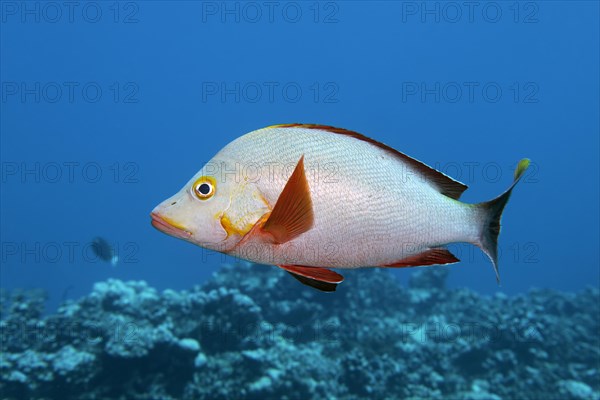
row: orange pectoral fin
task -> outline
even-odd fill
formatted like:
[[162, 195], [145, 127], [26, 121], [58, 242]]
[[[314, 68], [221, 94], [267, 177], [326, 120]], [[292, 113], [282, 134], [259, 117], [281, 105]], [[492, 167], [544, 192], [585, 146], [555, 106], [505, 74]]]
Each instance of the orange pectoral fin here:
[[457, 258], [445, 248], [433, 248], [426, 251], [406, 258], [394, 263], [381, 266], [384, 267], [408, 267], [417, 266], [438, 265], [455, 263], [461, 261]]
[[279, 265], [279, 267], [285, 270], [302, 283], [322, 291], [331, 292], [336, 290], [337, 285], [343, 281], [343, 276], [335, 272], [325, 268], [317, 267], [312, 267], [292, 265]]
[[314, 221], [314, 217], [310, 192], [304, 169], [303, 160], [305, 156], [302, 156], [285, 186], [268, 218], [262, 227], [263, 232], [272, 236], [274, 243], [279, 244], [289, 241], [310, 229], [313, 225]]

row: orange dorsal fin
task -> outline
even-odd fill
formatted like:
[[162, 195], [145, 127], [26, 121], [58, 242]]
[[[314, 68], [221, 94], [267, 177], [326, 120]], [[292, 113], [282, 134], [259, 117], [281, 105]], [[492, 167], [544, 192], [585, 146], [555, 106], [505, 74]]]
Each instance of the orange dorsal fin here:
[[272, 126], [268, 128], [300, 128], [321, 130], [336, 134], [348, 136], [371, 144], [391, 154], [395, 157], [408, 164], [425, 177], [432, 185], [436, 187], [439, 192], [453, 199], [458, 199], [467, 188], [467, 186], [432, 168], [421, 162], [382, 143], [356, 132], [340, 128], [325, 125], [309, 124], [302, 124], [297, 123], [293, 124], [284, 124]]
[[289, 241], [310, 229], [313, 225], [314, 217], [310, 192], [304, 169], [303, 160], [305, 156], [302, 156], [280, 195], [272, 211], [262, 227], [262, 231], [272, 236], [274, 243], [280, 244]]
[[295, 278], [302, 283], [322, 291], [331, 292], [336, 290], [337, 285], [343, 281], [343, 276], [331, 270], [320, 267], [315, 267], [291, 265], [279, 265], [279, 267], [287, 271]]
[[417, 254], [387, 265], [383, 265], [383, 267], [409, 267], [416, 266], [439, 265], [455, 263], [461, 261], [445, 248], [433, 248]]

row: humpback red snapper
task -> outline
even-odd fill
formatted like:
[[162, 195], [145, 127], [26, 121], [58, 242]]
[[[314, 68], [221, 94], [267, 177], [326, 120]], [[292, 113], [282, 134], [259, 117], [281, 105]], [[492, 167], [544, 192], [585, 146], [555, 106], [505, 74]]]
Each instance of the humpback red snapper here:
[[454, 263], [459, 261], [445, 246], [452, 243], [465, 242], [478, 246], [491, 260], [498, 280], [497, 244], [501, 215], [515, 185], [529, 166], [529, 160], [523, 159], [517, 164], [512, 185], [502, 194], [493, 200], [476, 204], [467, 204], [458, 200], [467, 186], [392, 148], [352, 131], [322, 125], [286, 124], [260, 129], [241, 136], [223, 148], [177, 193], [157, 206], [151, 213], [152, 225], [163, 232], [203, 247], [259, 263], [277, 265], [305, 284], [324, 291], [333, 291], [344, 277], [330, 268], [342, 269], [364, 267], [404, 267]]

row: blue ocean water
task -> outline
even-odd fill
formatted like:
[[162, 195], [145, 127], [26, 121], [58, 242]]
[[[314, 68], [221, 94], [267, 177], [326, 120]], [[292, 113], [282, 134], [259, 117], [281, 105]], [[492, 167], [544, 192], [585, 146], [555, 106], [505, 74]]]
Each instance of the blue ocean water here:
[[[501, 286], [497, 285], [491, 264], [478, 249], [464, 244], [455, 249], [462, 262], [449, 268], [448, 288], [467, 288], [483, 295], [520, 295], [535, 287], [573, 293], [600, 284], [599, 227], [599, 150], [600, 116], [599, 9], [598, 2], [444, 2], [382, 1], [294, 2], [146, 1], [62, 3], [2, 1], [0, 37], [1, 111], [1, 252], [0, 285], [3, 289], [42, 288], [48, 292], [47, 309], [52, 311], [64, 300], [88, 296], [94, 284], [108, 279], [143, 280], [156, 289], [184, 290], [205, 282], [224, 264], [235, 260], [169, 237], [150, 227], [149, 211], [181, 188], [218, 150], [237, 137], [258, 128], [281, 123], [317, 123], [351, 129], [389, 145], [469, 185], [461, 200], [476, 203], [494, 198], [510, 185], [516, 162], [527, 156], [533, 165], [516, 188], [504, 214], [499, 242]], [[118, 250], [120, 261], [115, 267], [94, 257], [89, 243], [97, 236], [105, 237]], [[411, 269], [390, 271], [404, 284], [409, 280]]]
[[[178, 8], [151, 1], [116, 5], [96, 4], [72, 13], [35, 2], [30, 6], [6, 2], [2, 13], [2, 198], [2, 286], [44, 287], [55, 293], [72, 284], [74, 295], [88, 292], [92, 283], [108, 277], [143, 279], [159, 287], [184, 288], [209, 276], [223, 258], [162, 235], [150, 227], [148, 214], [155, 205], [180, 189], [197, 170], [228, 142], [249, 131], [273, 124], [298, 122], [334, 125], [361, 132], [435, 167], [470, 186], [463, 199], [472, 203], [491, 199], [508, 187], [516, 161], [529, 156], [534, 166], [507, 206], [500, 238], [502, 292], [519, 293], [533, 286], [572, 290], [598, 283], [598, 40], [597, 5], [590, 3], [495, 4], [502, 14], [459, 8], [461, 17], [443, 3], [381, 2], [367, 7], [359, 2], [280, 5], [271, 11], [260, 4], [183, 2]], [[451, 283], [490, 293], [498, 290], [489, 262], [475, 248], [464, 263], [453, 267]], [[98, 234], [122, 247], [123, 262], [116, 270], [97, 262], [84, 246]]]

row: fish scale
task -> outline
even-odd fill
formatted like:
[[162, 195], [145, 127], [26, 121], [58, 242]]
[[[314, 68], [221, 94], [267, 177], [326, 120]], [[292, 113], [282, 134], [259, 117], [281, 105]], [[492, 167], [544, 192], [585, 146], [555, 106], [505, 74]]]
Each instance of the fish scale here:
[[[314, 163], [319, 166], [334, 165], [336, 169], [335, 181], [323, 179], [309, 181], [314, 208], [315, 221], [314, 228], [288, 243], [276, 246], [263, 244], [270, 249], [255, 250], [261, 243], [252, 243], [253, 250], [237, 249], [231, 254], [242, 257], [248, 253], [259, 254], [253, 261], [264, 263], [274, 263], [281, 260], [294, 264], [350, 268], [389, 264], [433, 246], [460, 241], [471, 241], [476, 233], [471, 230], [474, 211], [471, 207], [442, 195], [423, 177], [408, 165], [392, 158], [382, 150], [368, 143], [327, 132], [304, 128], [267, 128], [250, 133], [232, 142], [214, 157], [227, 163], [227, 170], [234, 170], [232, 163], [267, 165], [275, 160], [287, 165], [294, 165], [303, 154], [307, 167]], [[265, 178], [258, 181], [257, 186], [271, 204], [275, 203], [290, 175], [277, 174], [274, 183]], [[266, 167], [260, 176], [269, 176]]]

